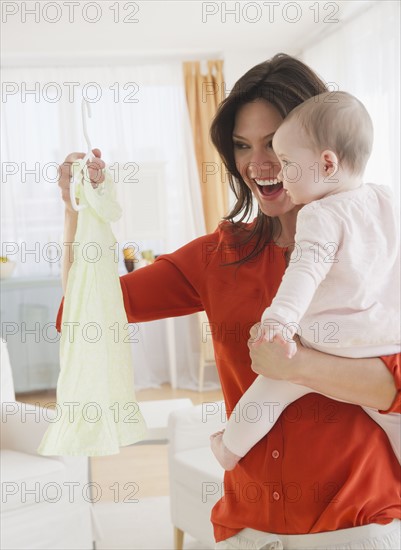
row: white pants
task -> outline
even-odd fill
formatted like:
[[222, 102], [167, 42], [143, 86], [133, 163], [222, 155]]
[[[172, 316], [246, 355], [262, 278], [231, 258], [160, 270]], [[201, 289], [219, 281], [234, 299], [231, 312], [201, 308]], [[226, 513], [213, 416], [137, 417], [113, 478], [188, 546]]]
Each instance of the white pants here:
[[281, 535], [266, 533], [252, 529], [244, 529], [234, 536], [220, 542], [215, 545], [216, 550], [369, 550], [401, 550], [401, 520], [395, 519], [389, 524], [385, 525], [373, 524], [346, 529], [315, 534], [299, 535]]
[[[290, 404], [306, 394], [315, 392], [311, 388], [281, 380], [275, 380], [259, 375], [237, 403], [227, 423], [223, 438], [223, 442], [229, 450], [241, 457], [245, 456], [254, 445], [271, 430], [285, 408]], [[387, 435], [397, 459], [401, 463], [401, 415], [395, 413], [381, 414], [376, 410], [366, 407], [362, 407], [365, 412], [384, 430]]]

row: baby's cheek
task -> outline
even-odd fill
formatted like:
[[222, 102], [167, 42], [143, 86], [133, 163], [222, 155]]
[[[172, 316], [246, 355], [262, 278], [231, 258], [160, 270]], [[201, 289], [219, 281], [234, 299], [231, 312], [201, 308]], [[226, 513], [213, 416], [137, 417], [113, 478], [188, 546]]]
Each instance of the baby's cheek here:
[[295, 164], [291, 164], [285, 168], [285, 177], [289, 184], [293, 185], [297, 184], [300, 180], [302, 176], [302, 172], [301, 167]]

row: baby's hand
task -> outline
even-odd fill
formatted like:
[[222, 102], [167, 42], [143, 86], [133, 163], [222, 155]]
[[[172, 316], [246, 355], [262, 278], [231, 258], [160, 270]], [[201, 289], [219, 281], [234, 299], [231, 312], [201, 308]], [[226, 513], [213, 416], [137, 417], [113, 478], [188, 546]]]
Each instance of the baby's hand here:
[[[274, 320], [269, 319], [265, 319], [261, 326], [262, 332], [262, 336], [261, 341], [266, 341], [270, 343], [274, 342], [278, 344], [284, 348], [285, 358], [291, 359], [296, 354], [297, 350], [297, 346], [294, 340], [289, 340], [283, 336], [283, 332], [286, 327], [282, 324]], [[258, 342], [259, 344], [262, 342]]]
[[289, 341], [283, 338], [282, 334], [279, 333], [281, 332], [277, 332], [274, 336], [273, 338], [273, 342], [279, 343], [284, 349], [285, 355], [286, 358], [291, 359], [296, 354], [297, 350], [297, 344], [293, 341]]

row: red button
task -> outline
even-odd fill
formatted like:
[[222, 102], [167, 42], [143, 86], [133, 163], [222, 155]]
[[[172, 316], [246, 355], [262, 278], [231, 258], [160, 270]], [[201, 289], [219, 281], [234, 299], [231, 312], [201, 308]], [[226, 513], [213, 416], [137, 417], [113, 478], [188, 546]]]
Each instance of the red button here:
[[272, 457], [275, 459], [277, 459], [280, 455], [279, 451], [278, 450], [274, 450], [272, 453]]
[[277, 501], [280, 499], [280, 494], [277, 492], [273, 492], [273, 499]]

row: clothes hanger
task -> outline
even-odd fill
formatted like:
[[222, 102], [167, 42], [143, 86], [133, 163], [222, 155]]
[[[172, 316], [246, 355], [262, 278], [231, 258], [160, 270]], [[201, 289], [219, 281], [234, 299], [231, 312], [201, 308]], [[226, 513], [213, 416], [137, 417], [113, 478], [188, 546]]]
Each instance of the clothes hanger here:
[[70, 186], [70, 197], [72, 206], [74, 210], [79, 211], [84, 209], [88, 206], [81, 204], [80, 206], [76, 201], [75, 193], [77, 182], [86, 164], [87, 160], [92, 160], [93, 158], [91, 142], [88, 134], [87, 127], [87, 116], [91, 118], [91, 110], [90, 105], [83, 97], [81, 107], [83, 130], [85, 140], [87, 144], [87, 153], [83, 159], [73, 163], [73, 169], [74, 177], [72, 182]]

